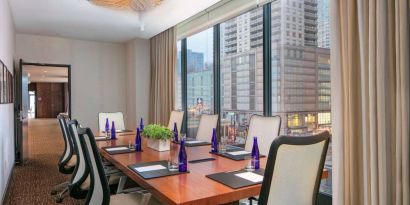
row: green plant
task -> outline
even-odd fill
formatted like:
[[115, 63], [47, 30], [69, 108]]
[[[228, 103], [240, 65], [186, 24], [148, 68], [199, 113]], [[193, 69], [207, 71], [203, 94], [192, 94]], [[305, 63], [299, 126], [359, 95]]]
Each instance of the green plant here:
[[162, 140], [168, 140], [172, 138], [173, 132], [166, 127], [160, 125], [154, 124], [149, 124], [151, 125], [147, 125], [142, 132], [142, 135], [146, 137], [151, 139]]

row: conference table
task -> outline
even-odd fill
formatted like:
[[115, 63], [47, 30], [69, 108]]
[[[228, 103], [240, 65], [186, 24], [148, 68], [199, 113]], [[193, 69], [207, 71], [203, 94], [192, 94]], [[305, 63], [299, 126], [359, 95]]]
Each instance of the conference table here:
[[[209, 153], [211, 149], [210, 145], [191, 147], [186, 147], [188, 161], [206, 158], [215, 158], [215, 160], [198, 163], [188, 163], [188, 167], [189, 173], [182, 174], [151, 179], [145, 179], [128, 167], [128, 165], [145, 162], [152, 162], [164, 160], [169, 160], [171, 151], [159, 152], [147, 147], [147, 139], [142, 138], [142, 152], [136, 152], [110, 155], [103, 147], [109, 147], [123, 145], [127, 145], [135, 140], [135, 133], [122, 133], [116, 140], [98, 141], [96, 143], [100, 150], [101, 155], [119, 169], [132, 180], [151, 193], [158, 199], [165, 204], [176, 205], [188, 205], [192, 204], [199, 205], [232, 204], [238, 204], [239, 200], [260, 194], [261, 184], [235, 189], [231, 188], [211, 179], [207, 178], [206, 175], [222, 172], [227, 172], [240, 170], [244, 168], [248, 162], [246, 160], [236, 161], [220, 156]], [[260, 163], [261, 169], [265, 167], [267, 158], [265, 157], [260, 159]], [[180, 145], [173, 144], [178, 147]]]

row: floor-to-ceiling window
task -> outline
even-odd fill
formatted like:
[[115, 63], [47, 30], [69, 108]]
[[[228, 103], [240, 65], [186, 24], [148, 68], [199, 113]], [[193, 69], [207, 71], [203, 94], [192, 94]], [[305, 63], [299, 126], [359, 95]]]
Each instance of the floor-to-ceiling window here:
[[213, 88], [213, 27], [191, 36], [187, 38], [187, 49], [186, 53], [187, 59], [187, 107], [187, 131], [188, 137], [195, 138], [201, 114], [213, 114], [214, 107], [213, 103], [214, 99]]
[[245, 139], [249, 121], [251, 115], [256, 114], [263, 114], [263, 12], [262, 8], [257, 8], [220, 24], [220, 53], [221, 103], [221, 132], [233, 139], [238, 143], [243, 143]]
[[[250, 116], [254, 114], [265, 115], [280, 115], [282, 120], [281, 134], [298, 135], [305, 135], [324, 130], [331, 131], [330, 92], [330, 45], [329, 0], [276, 0], [267, 5], [261, 6], [224, 21], [212, 28], [193, 35], [186, 38], [186, 56], [187, 74], [186, 79], [187, 111], [187, 125], [189, 137], [195, 137], [200, 114], [217, 112], [220, 116], [220, 135], [230, 136], [239, 144], [244, 142], [247, 133]], [[321, 192], [331, 194], [331, 175], [322, 184]], [[331, 145], [325, 167], [331, 173]], [[217, 60], [214, 67], [214, 56]]]
[[[272, 59], [272, 115], [281, 115], [282, 121], [281, 134], [304, 135], [317, 132], [323, 130], [331, 131], [330, 94], [330, 35], [328, 5], [330, 0], [281, 0], [271, 2], [271, 35], [272, 47], [271, 51]], [[326, 192], [330, 192], [331, 186], [331, 180], [330, 178], [322, 184], [322, 191]], [[331, 171], [331, 146], [330, 146], [325, 168]]]
[[175, 110], [182, 110], [182, 76], [181, 52], [181, 41], [178, 41], [177, 44], [177, 63], [176, 67], [175, 76], [176, 81], [175, 82]]

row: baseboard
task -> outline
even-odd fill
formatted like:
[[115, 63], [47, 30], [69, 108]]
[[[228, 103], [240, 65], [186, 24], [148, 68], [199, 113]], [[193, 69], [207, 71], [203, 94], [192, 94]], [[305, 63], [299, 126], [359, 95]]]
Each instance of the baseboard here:
[[6, 197], [9, 193], [9, 187], [11, 179], [12, 179], [15, 166], [14, 163], [11, 170], [11, 171], [6, 184], [5, 191], [3, 194], [2, 198], [1, 199], [1, 204], [4, 205], [5, 205], [5, 199]]

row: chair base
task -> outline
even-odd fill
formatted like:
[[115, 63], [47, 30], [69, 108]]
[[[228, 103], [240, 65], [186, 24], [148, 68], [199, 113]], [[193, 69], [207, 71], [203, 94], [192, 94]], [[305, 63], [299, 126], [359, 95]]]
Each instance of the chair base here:
[[60, 184], [54, 186], [50, 192], [51, 195], [55, 195], [62, 191], [66, 188], [68, 187], [69, 183], [70, 182], [64, 182]]

